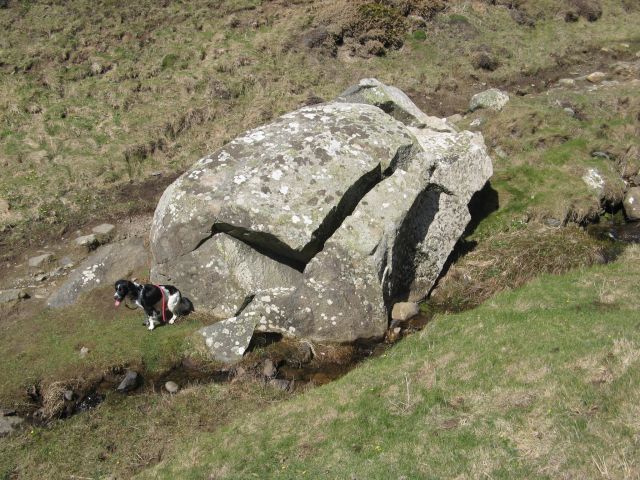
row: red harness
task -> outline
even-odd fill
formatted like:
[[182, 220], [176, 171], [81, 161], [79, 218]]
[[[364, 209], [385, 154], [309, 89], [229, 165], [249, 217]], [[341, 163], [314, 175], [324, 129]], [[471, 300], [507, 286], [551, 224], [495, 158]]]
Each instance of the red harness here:
[[153, 285], [156, 286], [161, 292], [162, 298], [161, 303], [162, 313], [162, 317], [163, 323], [167, 324], [166, 323], [166, 318], [165, 307], [166, 303], [165, 298], [165, 294], [164, 289], [163, 289], [158, 285]]

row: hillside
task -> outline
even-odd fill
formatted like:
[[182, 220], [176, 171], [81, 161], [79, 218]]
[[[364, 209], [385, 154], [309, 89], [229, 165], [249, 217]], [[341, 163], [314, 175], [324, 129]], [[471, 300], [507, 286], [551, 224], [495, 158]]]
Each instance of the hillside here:
[[[133, 476], [172, 478], [515, 478], [638, 478], [637, 406], [639, 343], [633, 303], [639, 268], [637, 247], [610, 240], [611, 234], [638, 240], [637, 224], [627, 224], [622, 205], [626, 190], [640, 184], [640, 5], [634, 0], [491, 1], [399, 0], [376, 1], [220, 0], [115, 2], [9, 0], [0, 4], [0, 256], [0, 291], [20, 286], [31, 298], [0, 305], [0, 347], [5, 361], [0, 378], [0, 408], [29, 416], [30, 426], [0, 440], [0, 477], [129, 478]], [[153, 209], [166, 186], [196, 161], [242, 133], [294, 109], [332, 99], [350, 85], [370, 76], [400, 88], [427, 114], [446, 117], [459, 128], [482, 132], [493, 162], [494, 176], [471, 204], [473, 219], [423, 310], [424, 329], [410, 326], [382, 345], [361, 350], [316, 344], [314, 348], [332, 358], [331, 366], [293, 372], [306, 380], [285, 392], [262, 376], [264, 360], [300, 355], [293, 345], [258, 345], [238, 369], [223, 369], [189, 353], [194, 329], [209, 321], [199, 312], [174, 329], [159, 329], [152, 337], [137, 335], [138, 313], [112, 310], [112, 289], [106, 285], [60, 311], [45, 308], [45, 300], [69, 272], [29, 269], [26, 260], [45, 251], [77, 263], [88, 255], [73, 239], [105, 221], [116, 224], [122, 237], [146, 238]], [[112, 390], [127, 367], [145, 375], [145, 388], [132, 395], [106, 394], [99, 406], [65, 419], [62, 391]], [[468, 109], [471, 96], [492, 86], [508, 92], [510, 100], [501, 112]], [[168, 378], [185, 387], [172, 396], [161, 388]], [[148, 269], [133, 272], [146, 279]]]

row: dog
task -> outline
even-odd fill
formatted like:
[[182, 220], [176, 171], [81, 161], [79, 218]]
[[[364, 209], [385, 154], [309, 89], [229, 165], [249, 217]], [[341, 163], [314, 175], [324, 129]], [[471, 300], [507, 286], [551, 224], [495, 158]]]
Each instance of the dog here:
[[194, 310], [192, 302], [187, 298], [182, 296], [180, 291], [174, 286], [168, 285], [139, 284], [135, 281], [121, 280], [115, 282], [115, 292], [114, 296], [116, 308], [127, 298], [133, 301], [136, 305], [144, 310], [148, 318], [145, 323], [150, 331], [154, 329], [156, 325], [162, 323], [168, 317], [168, 323], [172, 324], [181, 316], [187, 315]]

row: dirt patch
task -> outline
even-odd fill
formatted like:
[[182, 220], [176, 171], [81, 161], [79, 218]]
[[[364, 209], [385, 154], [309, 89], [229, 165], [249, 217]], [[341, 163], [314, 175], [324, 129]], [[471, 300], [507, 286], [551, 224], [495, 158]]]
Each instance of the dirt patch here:
[[493, 86], [507, 91], [511, 94], [522, 96], [545, 92], [561, 78], [576, 77], [586, 75], [595, 71], [609, 71], [615, 63], [622, 61], [631, 61], [635, 59], [633, 51], [621, 52], [603, 51], [599, 48], [580, 49], [557, 59], [553, 67], [532, 72], [525, 71], [499, 81], [493, 79], [492, 71], [499, 67], [499, 59], [495, 55], [485, 58], [485, 52], [478, 52], [473, 60], [479, 70], [471, 80], [458, 79], [440, 82], [434, 89], [434, 94], [426, 95], [421, 91], [414, 88], [408, 88], [404, 90], [420, 109], [431, 115], [446, 117], [456, 114], [462, 114], [468, 111], [469, 101], [474, 94], [487, 89], [489, 83]]
[[112, 190], [98, 193], [92, 209], [88, 212], [71, 217], [64, 223], [47, 226], [35, 223], [20, 226], [15, 229], [0, 233], [0, 276], [5, 274], [6, 265], [33, 251], [41, 248], [50, 243], [56, 244], [65, 233], [88, 228], [90, 226], [105, 222], [120, 223], [123, 218], [129, 218], [139, 215], [151, 215], [164, 191], [180, 174], [176, 173], [168, 173], [155, 176], [138, 183], [132, 182], [118, 186]]

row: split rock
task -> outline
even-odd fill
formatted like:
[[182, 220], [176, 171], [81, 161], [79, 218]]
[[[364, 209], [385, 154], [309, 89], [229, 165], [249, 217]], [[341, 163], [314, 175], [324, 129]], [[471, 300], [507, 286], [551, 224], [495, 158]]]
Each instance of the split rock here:
[[425, 298], [470, 218], [468, 204], [472, 195], [483, 187], [493, 171], [481, 133], [458, 132], [443, 119], [426, 116], [402, 92], [371, 78], [346, 91], [334, 102], [306, 107], [285, 115], [266, 126], [251, 130], [197, 163], [165, 190], [155, 213], [150, 237], [153, 256], [152, 281], [172, 283], [193, 299], [196, 307], [223, 318], [231, 317], [200, 330], [212, 355], [220, 361], [237, 362], [247, 349], [254, 329], [317, 341], [342, 342], [383, 337], [394, 300], [403, 296], [413, 302]]

